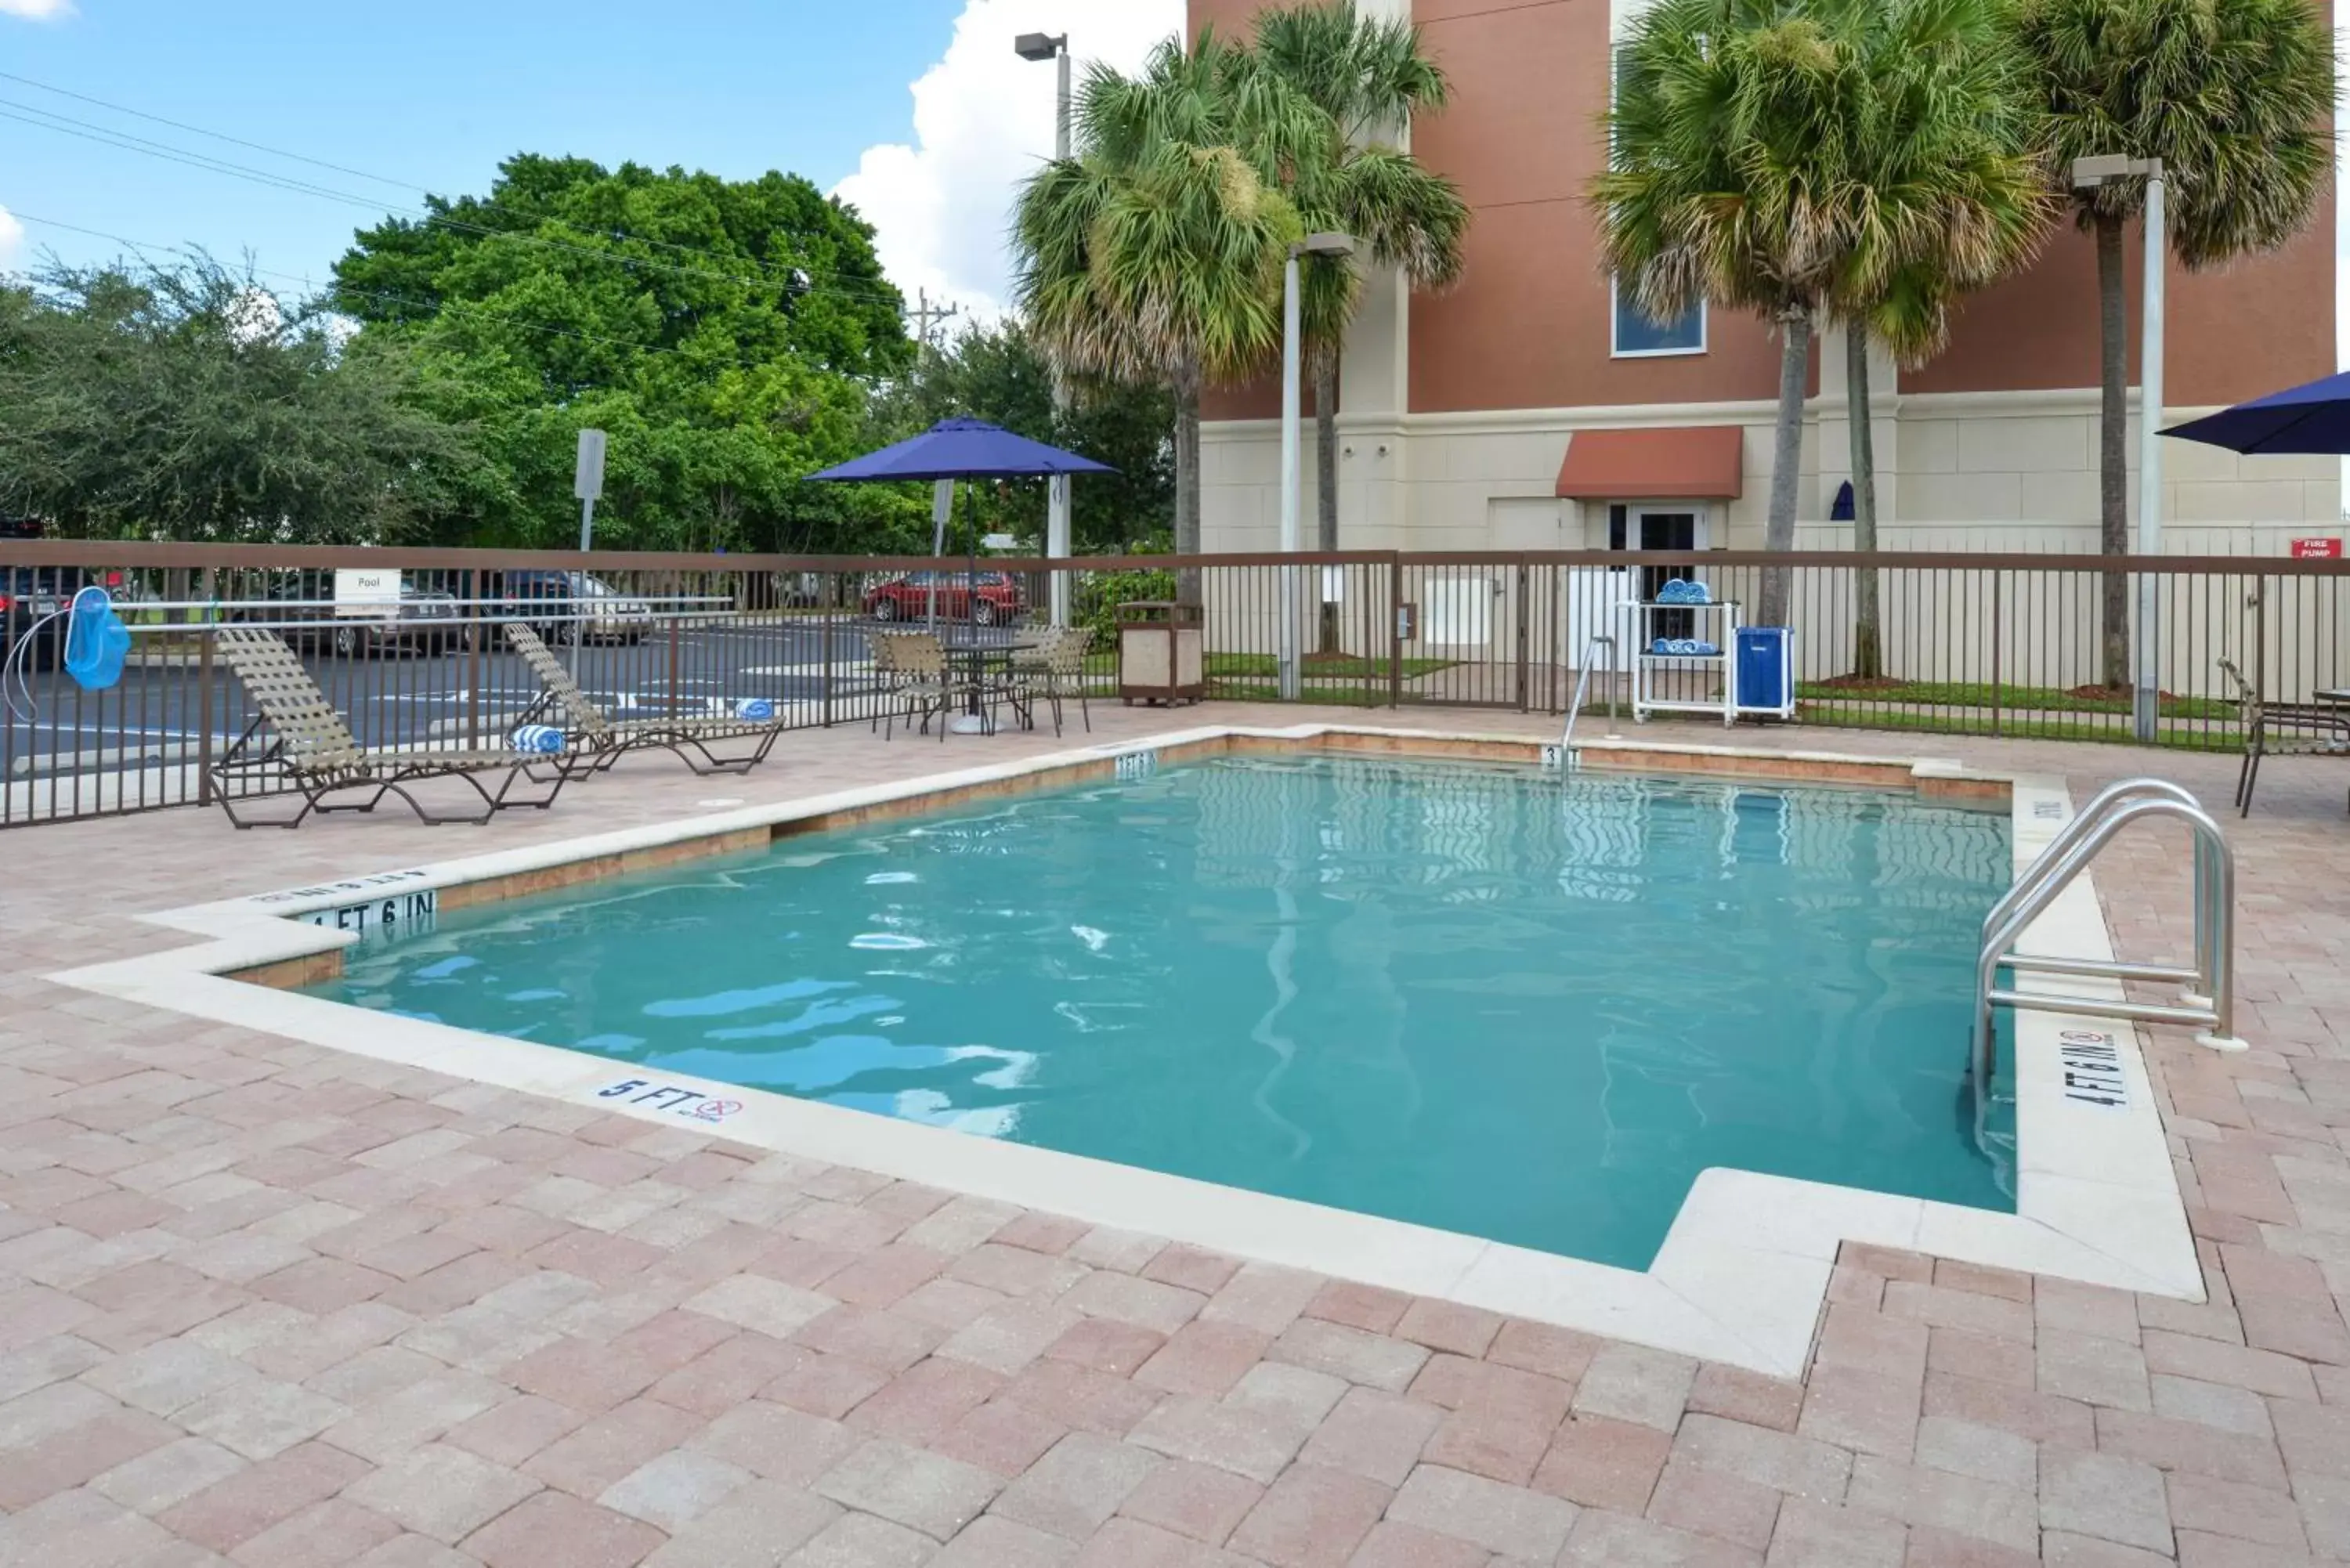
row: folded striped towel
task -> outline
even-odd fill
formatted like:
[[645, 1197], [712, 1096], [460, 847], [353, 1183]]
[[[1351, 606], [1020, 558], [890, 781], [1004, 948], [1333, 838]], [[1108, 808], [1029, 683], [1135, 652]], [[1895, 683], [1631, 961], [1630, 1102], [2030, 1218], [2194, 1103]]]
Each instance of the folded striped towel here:
[[763, 698], [743, 698], [735, 703], [734, 717], [743, 721], [764, 722], [771, 721], [776, 716], [773, 700]]
[[1651, 651], [1652, 655], [1668, 656], [1713, 657], [1720, 654], [1719, 647], [1710, 642], [1690, 638], [1666, 638], [1659, 637], [1652, 641]]
[[556, 727], [544, 724], [526, 724], [519, 726], [511, 732], [510, 742], [515, 751], [532, 754], [556, 754], [567, 749], [564, 732]]
[[1674, 578], [1667, 581], [1657, 591], [1654, 602], [1660, 604], [1687, 605], [1703, 605], [1711, 603], [1710, 591], [1703, 582]]

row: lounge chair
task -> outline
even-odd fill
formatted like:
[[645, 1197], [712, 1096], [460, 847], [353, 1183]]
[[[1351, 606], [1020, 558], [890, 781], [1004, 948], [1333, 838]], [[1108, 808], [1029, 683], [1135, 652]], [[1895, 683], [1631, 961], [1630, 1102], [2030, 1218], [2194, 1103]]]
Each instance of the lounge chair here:
[[[360, 743], [286, 641], [274, 632], [230, 626], [213, 633], [215, 654], [249, 692], [261, 711], [209, 770], [212, 785], [232, 824], [242, 830], [259, 825], [295, 828], [312, 812], [370, 812], [387, 794], [398, 794], [426, 824], [485, 823], [502, 808], [527, 805], [543, 809], [550, 805], [572, 771], [567, 758], [532, 757], [512, 751], [368, 748]], [[304, 799], [303, 808], [290, 818], [264, 822], [241, 818], [234, 803], [240, 786], [255, 781], [289, 783]], [[429, 811], [408, 786], [442, 778], [461, 780], [480, 797], [480, 815], [441, 815]], [[533, 783], [549, 784], [543, 794], [516, 798], [512, 793], [533, 762], [555, 766], [552, 779], [533, 776]], [[360, 789], [374, 792], [362, 802], [328, 805], [325, 797]], [[255, 744], [265, 725], [274, 733], [265, 746]]]
[[2265, 702], [2232, 660], [2223, 658], [2216, 661], [2234, 687], [2244, 734], [2244, 756], [2235, 796], [2241, 815], [2248, 817], [2262, 757], [2272, 754], [2323, 754], [2350, 757], [2350, 710], [2326, 704]]
[[[516, 724], [553, 722], [566, 732], [567, 751], [592, 773], [608, 769], [630, 750], [668, 749], [700, 775], [746, 773], [765, 759], [786, 722], [780, 707], [770, 719], [675, 716], [639, 720], [615, 720], [582, 691], [571, 673], [527, 624], [512, 620], [503, 624], [504, 636], [545, 689]], [[753, 749], [741, 754], [718, 755], [711, 746], [737, 741], [753, 742]]]
[[1086, 731], [1091, 732], [1086, 660], [1091, 639], [1090, 628], [1074, 627], [1045, 629], [1031, 646], [1013, 651], [1009, 662], [1009, 677], [1016, 705], [1033, 727], [1035, 704], [1040, 700], [1050, 703], [1056, 736], [1063, 732], [1063, 697], [1066, 694], [1077, 697]]
[[873, 667], [882, 681], [882, 705], [875, 716], [888, 722], [885, 738], [893, 738], [898, 717], [920, 718], [921, 731], [926, 732], [932, 716], [940, 718], [940, 738], [943, 742], [947, 731], [947, 713], [956, 701], [971, 693], [971, 684], [951, 673], [944, 647], [936, 635], [915, 632], [878, 632], [870, 634]]

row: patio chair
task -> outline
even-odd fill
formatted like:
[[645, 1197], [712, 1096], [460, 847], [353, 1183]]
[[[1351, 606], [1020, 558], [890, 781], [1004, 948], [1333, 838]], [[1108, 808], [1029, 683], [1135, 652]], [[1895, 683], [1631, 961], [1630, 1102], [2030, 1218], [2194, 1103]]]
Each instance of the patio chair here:
[[[567, 669], [528, 624], [511, 620], [502, 625], [504, 637], [544, 689], [516, 724], [558, 720], [567, 738], [567, 754], [582, 759], [588, 772], [606, 771], [631, 750], [670, 750], [699, 775], [746, 773], [764, 760], [787, 722], [779, 707], [774, 718], [760, 720], [723, 716], [615, 720], [584, 692]], [[711, 746], [733, 742], [752, 742], [749, 752], [721, 756]]]
[[2244, 736], [2244, 755], [2235, 797], [2242, 815], [2248, 818], [2262, 760], [2266, 755], [2317, 754], [2350, 756], [2350, 710], [2314, 703], [2274, 703], [2265, 702], [2232, 660], [2222, 658], [2216, 662], [2235, 689]]
[[[425, 824], [485, 823], [500, 810], [512, 806], [549, 807], [572, 772], [568, 758], [531, 757], [511, 750], [403, 750], [363, 747], [286, 642], [273, 631], [231, 627], [214, 632], [214, 653], [249, 692], [261, 711], [209, 769], [209, 778], [225, 814], [239, 830], [257, 826], [296, 826], [312, 812], [371, 812], [387, 793], [399, 795]], [[265, 823], [240, 817], [234, 803], [237, 784], [283, 779], [303, 796], [303, 808], [290, 818]], [[461, 780], [480, 797], [480, 815], [435, 815], [415, 797], [409, 785], [441, 779]], [[549, 785], [542, 795], [516, 797], [511, 793], [524, 777]], [[364, 802], [327, 805], [329, 795], [371, 789]], [[525, 773], [534, 761], [555, 764], [552, 780]], [[255, 745], [265, 725], [274, 733], [266, 745]]]
[[970, 687], [951, 674], [944, 646], [934, 634], [908, 632], [877, 632], [870, 635], [874, 668], [885, 677], [879, 717], [888, 722], [883, 738], [892, 739], [897, 718], [920, 716], [920, 732], [927, 732], [931, 716], [940, 717], [940, 739], [943, 742], [947, 730], [945, 715], [958, 699], [967, 694]]
[[1079, 701], [1085, 729], [1091, 732], [1085, 664], [1093, 634], [1087, 627], [1049, 628], [1040, 633], [1032, 647], [1015, 651], [1010, 658], [1009, 677], [1014, 704], [1032, 723], [1035, 705], [1040, 699], [1051, 705], [1056, 737], [1063, 732], [1063, 695], [1074, 694]]

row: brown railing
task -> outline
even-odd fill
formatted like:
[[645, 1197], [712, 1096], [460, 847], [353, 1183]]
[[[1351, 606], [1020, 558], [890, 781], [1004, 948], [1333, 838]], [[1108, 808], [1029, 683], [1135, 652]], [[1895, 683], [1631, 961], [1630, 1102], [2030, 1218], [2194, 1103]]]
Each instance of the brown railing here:
[[[525, 619], [558, 644], [590, 692], [628, 716], [723, 711], [752, 697], [775, 702], [797, 728], [866, 722], [879, 710], [867, 639], [884, 622], [938, 618], [962, 636], [994, 637], [1004, 621], [1042, 617], [1062, 576], [1073, 618], [1100, 629], [1091, 672], [1097, 693], [1115, 691], [1115, 606], [1195, 588], [1203, 611], [1208, 697], [1280, 701], [1284, 611], [1297, 631], [1296, 700], [1359, 708], [1445, 705], [1560, 713], [1593, 635], [1631, 633], [1614, 606], [1682, 576], [1753, 610], [1782, 574], [1805, 722], [1931, 732], [2128, 741], [2133, 735], [2128, 693], [2105, 688], [2099, 618], [2107, 573], [2153, 576], [2161, 609], [2159, 744], [2210, 750], [2240, 747], [2239, 703], [2218, 662], [2230, 659], [2272, 701], [2300, 701], [2350, 682], [2350, 562], [1950, 554], [1351, 554], [982, 561], [980, 590], [966, 591], [960, 560], [204, 546], [0, 540], [0, 827], [208, 800], [207, 765], [255, 722], [251, 700], [213, 660], [207, 624], [270, 625], [288, 636], [361, 741], [373, 745], [500, 745], [539, 690], [498, 633], [503, 620]], [[53, 665], [61, 627], [28, 636], [35, 614], [84, 583], [108, 587], [134, 633], [131, 666], [113, 689], [86, 692]], [[399, 615], [336, 604], [338, 570], [397, 574], [404, 597]], [[1714, 667], [1663, 665], [1655, 671], [1674, 695], [1703, 697], [1721, 679]], [[1879, 607], [1872, 673], [1857, 614], [1869, 579]], [[1624, 696], [1620, 673], [1590, 682], [1591, 702]]]

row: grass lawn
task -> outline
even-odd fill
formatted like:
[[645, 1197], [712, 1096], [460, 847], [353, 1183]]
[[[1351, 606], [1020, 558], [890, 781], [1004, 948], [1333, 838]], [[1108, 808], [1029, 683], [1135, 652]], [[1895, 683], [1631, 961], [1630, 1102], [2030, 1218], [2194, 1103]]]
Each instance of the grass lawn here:
[[[1336, 680], [1390, 680], [1393, 660], [1357, 656], [1306, 654], [1302, 664], [1302, 678], [1308, 683]], [[1276, 678], [1279, 672], [1276, 654], [1212, 653], [1206, 656], [1205, 668], [1208, 678]], [[1408, 659], [1403, 660], [1402, 678], [1411, 679], [1452, 666], [1457, 660], [1430, 659]]]
[[[1982, 736], [1992, 734], [1986, 712], [1952, 715], [1903, 707], [1846, 706], [1813, 699], [1804, 701], [1801, 711], [1806, 722], [1840, 727]], [[1996, 734], [2002, 738], [2130, 742], [2133, 736], [2127, 723], [2109, 724], [2077, 719], [2030, 717], [2032, 710], [2003, 707]], [[2232, 753], [2241, 751], [2242, 736], [2234, 729], [2175, 726], [2158, 729], [2155, 745], [2179, 750]], [[2083, 708], [2058, 711], [2104, 712], [2104, 708]], [[2163, 714], [2174, 717], [2168, 703]]]
[[[1904, 682], [1878, 687], [1853, 687], [1814, 682], [1799, 683], [1798, 697], [1806, 701], [1863, 708], [1875, 705], [1965, 707], [2012, 711], [2127, 714], [2133, 710], [2129, 693], [2086, 696], [2066, 690], [1958, 682]], [[2230, 720], [2237, 716], [2237, 704], [2222, 699], [2168, 697], [2158, 705], [2161, 717], [2206, 720]]]

